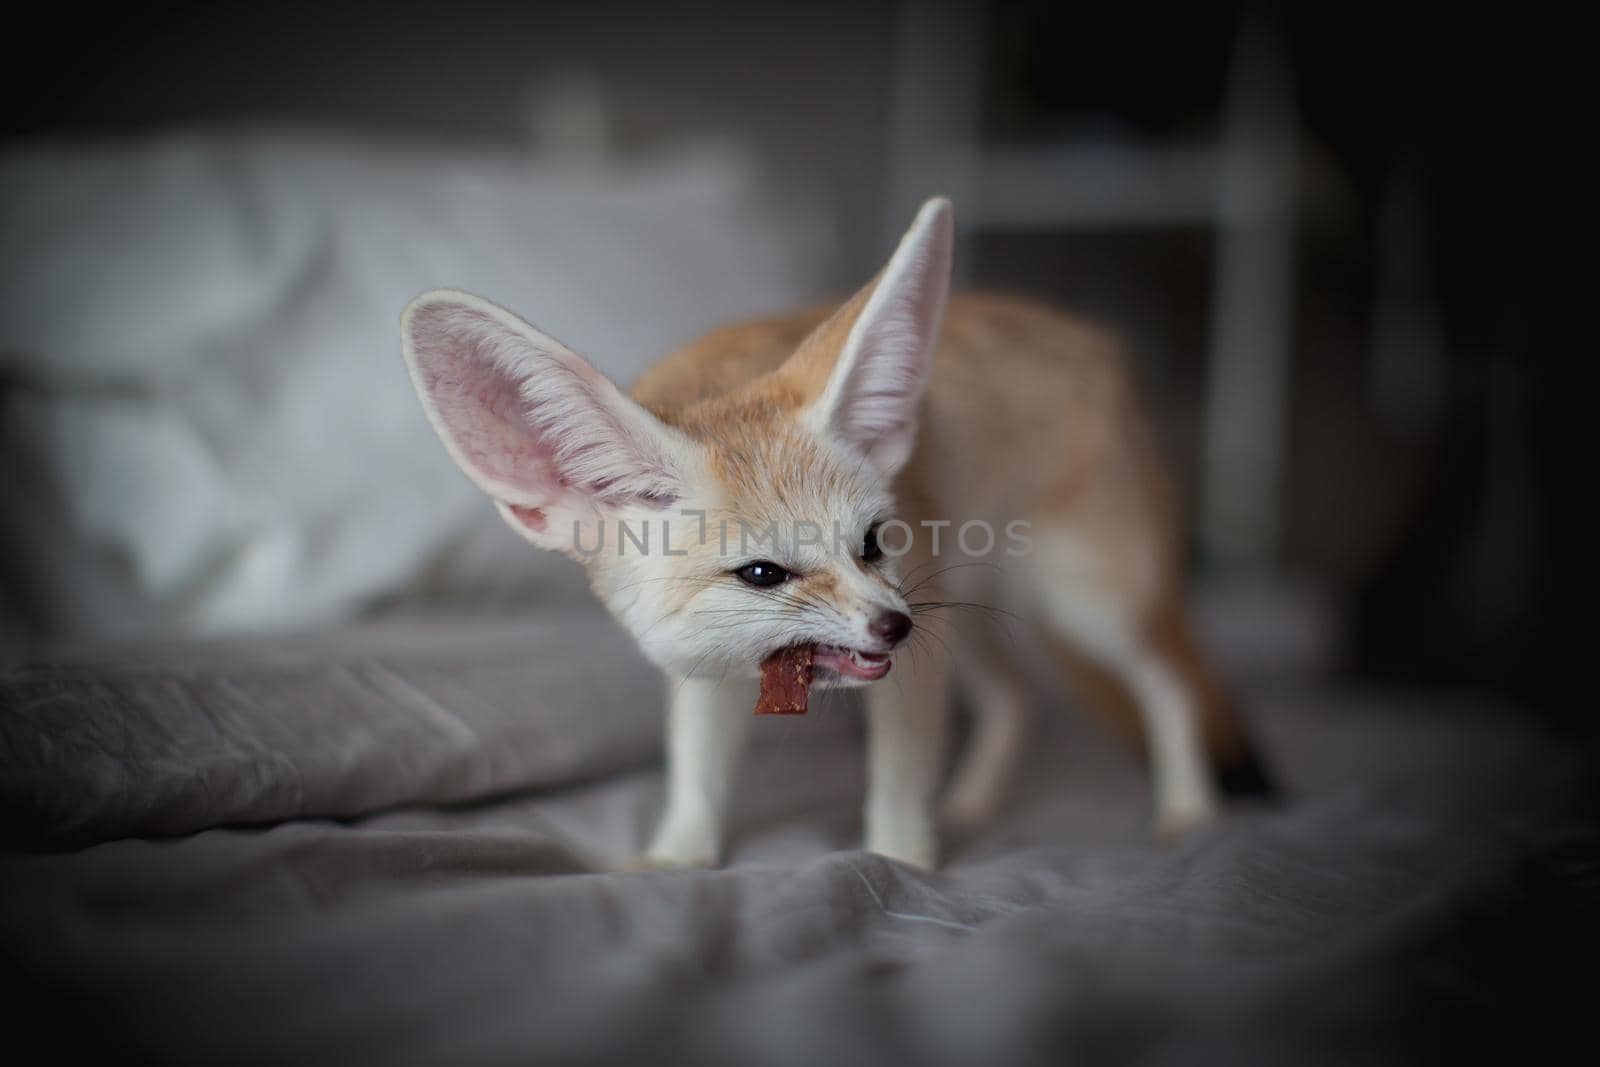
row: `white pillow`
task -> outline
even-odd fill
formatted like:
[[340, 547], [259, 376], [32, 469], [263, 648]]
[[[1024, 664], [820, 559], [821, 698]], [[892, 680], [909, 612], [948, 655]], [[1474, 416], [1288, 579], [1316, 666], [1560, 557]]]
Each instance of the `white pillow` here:
[[454, 582], [518, 585], [560, 566], [499, 529], [490, 505], [454, 468], [423, 418], [399, 359], [398, 313], [414, 294], [441, 285], [474, 291], [523, 314], [625, 383], [673, 346], [726, 319], [789, 307], [819, 295], [800, 220], [776, 215], [758, 199], [754, 169], [726, 153], [700, 152], [647, 168], [602, 172], [541, 168], [523, 157], [279, 135], [195, 136], [138, 143], [15, 147], [0, 156], [0, 414], [9, 470], [3, 484], [10, 625], [56, 636], [100, 636], [273, 628], [333, 620], [408, 584], [455, 553]]

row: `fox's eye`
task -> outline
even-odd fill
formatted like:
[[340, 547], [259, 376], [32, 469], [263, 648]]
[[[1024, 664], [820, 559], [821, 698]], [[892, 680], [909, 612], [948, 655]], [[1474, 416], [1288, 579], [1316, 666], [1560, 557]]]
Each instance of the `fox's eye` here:
[[865, 534], [861, 557], [864, 562], [873, 562], [882, 557], [883, 552], [878, 540], [878, 527], [875, 523]]
[[791, 577], [789, 572], [769, 561], [755, 561], [740, 568], [735, 572], [740, 579], [752, 586], [763, 588], [779, 585]]

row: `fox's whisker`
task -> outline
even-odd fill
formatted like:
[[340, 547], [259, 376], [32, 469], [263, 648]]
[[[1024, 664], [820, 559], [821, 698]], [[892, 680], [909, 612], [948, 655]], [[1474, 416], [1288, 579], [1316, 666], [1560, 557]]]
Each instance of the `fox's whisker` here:
[[994, 570], [1003, 572], [1004, 568], [991, 562], [985, 561], [971, 561], [962, 563], [949, 565], [931, 573], [909, 589], [901, 587], [898, 591], [902, 597], [908, 598], [928, 584], [943, 575], [953, 571], [975, 567], [988, 567]]

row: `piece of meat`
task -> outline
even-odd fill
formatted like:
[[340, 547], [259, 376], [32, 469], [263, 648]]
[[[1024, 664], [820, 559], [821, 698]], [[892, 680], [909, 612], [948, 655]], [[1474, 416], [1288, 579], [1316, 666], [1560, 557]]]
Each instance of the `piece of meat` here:
[[809, 687], [812, 681], [814, 648], [810, 645], [798, 645], [778, 650], [767, 657], [761, 664], [761, 685], [759, 698], [754, 710], [755, 714], [805, 714], [808, 709]]

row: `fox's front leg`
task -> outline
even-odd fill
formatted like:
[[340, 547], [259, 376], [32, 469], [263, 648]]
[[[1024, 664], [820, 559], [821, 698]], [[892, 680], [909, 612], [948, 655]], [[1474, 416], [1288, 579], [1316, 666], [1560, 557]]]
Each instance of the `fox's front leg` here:
[[948, 717], [949, 669], [939, 657], [923, 656], [920, 663], [908, 656], [900, 656], [891, 675], [869, 687], [868, 793], [864, 812], [866, 849], [929, 870], [937, 863], [934, 801], [943, 765]]
[[750, 680], [671, 679], [666, 739], [667, 777], [664, 814], [646, 854], [650, 862], [666, 866], [713, 866], [720, 860], [727, 802], [736, 761], [743, 745], [757, 696], [756, 683]]

